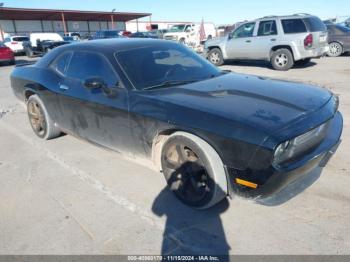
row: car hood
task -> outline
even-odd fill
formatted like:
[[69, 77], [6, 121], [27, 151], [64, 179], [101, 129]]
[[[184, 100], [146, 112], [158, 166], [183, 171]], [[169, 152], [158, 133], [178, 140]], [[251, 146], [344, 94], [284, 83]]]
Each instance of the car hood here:
[[224, 42], [227, 38], [229, 36], [222, 36], [224, 37], [219, 37], [208, 40], [205, 43], [205, 48], [209, 47], [210, 46], [214, 46], [219, 45]]
[[198, 110], [204, 113], [214, 115], [218, 118], [223, 118], [227, 120], [234, 121], [248, 125], [254, 128], [258, 128], [272, 133], [281, 128], [283, 128], [290, 123], [303, 118], [313, 112], [318, 110], [330, 100], [332, 94], [325, 89], [314, 86], [254, 76], [231, 73], [208, 80], [198, 82], [191, 84], [156, 90], [152, 96], [156, 95], [157, 99], [184, 107], [186, 107], [190, 110]]

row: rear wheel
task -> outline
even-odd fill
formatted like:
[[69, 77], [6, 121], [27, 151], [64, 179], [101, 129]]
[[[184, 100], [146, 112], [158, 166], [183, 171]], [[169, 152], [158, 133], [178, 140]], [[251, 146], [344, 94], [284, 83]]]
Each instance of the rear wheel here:
[[292, 54], [290, 50], [285, 48], [284, 48], [274, 51], [271, 57], [271, 63], [272, 67], [276, 70], [282, 71], [286, 71], [293, 67], [294, 63], [294, 59]]
[[48, 140], [59, 136], [61, 132], [58, 128], [54, 126], [54, 123], [50, 117], [44, 104], [38, 95], [33, 95], [29, 97], [27, 103], [27, 107], [28, 117], [32, 128], [35, 134], [39, 137], [43, 139]]
[[217, 66], [220, 66], [224, 64], [224, 61], [222, 53], [220, 49], [218, 48], [214, 48], [210, 50], [208, 54], [208, 60], [213, 64]]
[[191, 134], [180, 132], [176, 132], [166, 140], [162, 150], [161, 162], [163, 173], [170, 189], [180, 201], [189, 206], [202, 209], [211, 207], [226, 197], [227, 193], [227, 181], [223, 163], [214, 149], [203, 140]]
[[343, 48], [341, 44], [337, 42], [331, 42], [329, 45], [329, 51], [327, 53], [328, 56], [332, 57], [336, 57], [340, 56], [343, 52]]

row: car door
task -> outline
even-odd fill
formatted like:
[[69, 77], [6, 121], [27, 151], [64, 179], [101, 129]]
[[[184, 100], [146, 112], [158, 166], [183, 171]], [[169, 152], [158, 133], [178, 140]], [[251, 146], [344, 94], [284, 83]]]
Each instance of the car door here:
[[[97, 144], [116, 150], [128, 149], [129, 137], [128, 102], [128, 91], [125, 89], [113, 67], [104, 55], [96, 52], [76, 51], [73, 54], [65, 73], [65, 78], [60, 84], [60, 88], [59, 101], [61, 114], [60, 121], [61, 128], [78, 136]], [[104, 83], [103, 87], [98, 87], [88, 86], [85, 84], [91, 80]]]
[[255, 48], [252, 52], [252, 56], [257, 59], [269, 59], [270, 55], [270, 51], [273, 46], [278, 42], [278, 38], [277, 25], [275, 20], [268, 20], [264, 21], [260, 21], [258, 25], [257, 35], [254, 39], [254, 44]]
[[230, 34], [229, 33], [228, 39], [226, 45], [226, 51], [228, 59], [251, 59], [252, 57], [251, 53], [254, 51], [255, 47], [254, 42], [254, 38], [253, 36], [256, 22], [249, 22], [251, 23], [246, 23], [237, 28], [237, 29]]

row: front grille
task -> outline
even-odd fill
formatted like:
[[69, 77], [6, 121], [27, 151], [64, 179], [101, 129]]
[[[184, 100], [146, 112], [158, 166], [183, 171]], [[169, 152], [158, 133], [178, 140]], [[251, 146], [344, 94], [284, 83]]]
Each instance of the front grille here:
[[169, 40], [173, 40], [176, 39], [172, 36], [165, 36], [164, 39]]

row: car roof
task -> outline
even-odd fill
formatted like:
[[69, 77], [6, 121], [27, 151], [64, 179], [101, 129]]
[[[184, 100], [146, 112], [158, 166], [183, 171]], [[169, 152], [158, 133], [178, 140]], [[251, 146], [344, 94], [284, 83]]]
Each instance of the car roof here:
[[[262, 17], [254, 20], [248, 22], [254, 22], [263, 20], [274, 19], [300, 19], [312, 17], [317, 17], [315, 16], [310, 14], [306, 14], [302, 13], [300, 14], [286, 15], [280, 16], [276, 16], [274, 15]], [[246, 23], [245, 21], [244, 23]]]
[[11, 35], [10, 38], [19, 37], [29, 37], [26, 35]]
[[114, 38], [112, 39], [105, 39], [86, 41], [68, 44], [60, 46], [55, 48], [39, 60], [36, 64], [40, 67], [46, 67], [54, 59], [60, 54], [66, 51], [82, 51], [99, 52], [108, 55], [112, 54], [118, 51], [128, 50], [145, 47], [160, 46], [169, 45], [167, 46], [175, 45], [179, 45], [176, 43], [171, 41], [155, 39], [145, 38], [147, 39], [139, 38]]
[[61, 46], [60, 49], [76, 49], [83, 50], [81, 49], [88, 50], [94, 50], [98, 49], [102, 52], [107, 51], [111, 51], [115, 52], [117, 50], [133, 49], [135, 48], [151, 46], [157, 44], [173, 43], [165, 40], [147, 39], [141, 39], [119, 38], [112, 38], [114, 39], [109, 39], [93, 40], [89, 41], [81, 42], [74, 44]]

